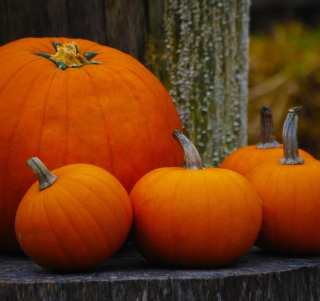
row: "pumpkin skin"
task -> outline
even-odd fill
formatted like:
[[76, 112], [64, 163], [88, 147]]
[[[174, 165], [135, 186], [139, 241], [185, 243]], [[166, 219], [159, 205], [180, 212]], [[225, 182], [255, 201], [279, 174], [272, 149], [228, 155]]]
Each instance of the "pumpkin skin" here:
[[132, 234], [133, 241], [142, 255], [152, 262], [171, 266], [190, 267], [216, 267], [226, 265], [233, 262], [244, 255], [254, 244], [260, 229], [262, 218], [261, 200], [252, 185], [241, 175], [231, 170], [215, 168], [197, 169], [186, 169], [177, 167], [156, 169], [143, 176], [135, 185], [130, 194], [134, 218]]
[[[14, 217], [20, 200], [34, 181], [32, 171], [22, 172], [25, 168], [24, 162], [31, 157], [40, 157], [50, 170], [74, 163], [86, 163], [98, 166], [111, 172], [129, 192], [137, 180], [151, 169], [168, 166], [183, 166], [183, 152], [171, 139], [171, 132], [176, 128], [181, 128], [181, 123], [176, 109], [169, 95], [159, 80], [134, 58], [117, 50], [86, 40], [63, 38], [24, 38], [0, 47], [0, 55], [2, 70], [0, 85], [0, 118], [2, 122], [0, 136], [0, 251], [18, 251], [19, 247], [14, 234]], [[62, 44], [74, 40], [82, 51], [98, 52], [94, 59], [102, 63], [96, 65], [87, 65], [80, 68], [69, 68], [62, 70], [49, 60], [34, 54], [33, 52], [54, 53], [53, 39]], [[156, 147], [155, 136], [159, 142]]]
[[58, 178], [51, 186], [43, 190], [39, 190], [39, 182], [34, 183], [27, 192], [18, 207], [15, 222], [15, 229], [18, 240], [23, 250], [34, 262], [47, 269], [61, 271], [74, 271], [92, 268], [103, 262], [114, 254], [123, 244], [131, 228], [132, 222], [132, 209], [130, 200], [126, 191], [119, 181], [110, 173], [98, 167], [87, 164], [71, 164], [52, 171]]
[[283, 132], [284, 150], [282, 158], [270, 158], [260, 164], [247, 175], [247, 179], [252, 183], [262, 200], [263, 217], [261, 229], [257, 240], [256, 245], [266, 250], [289, 254], [313, 254], [320, 253], [320, 236], [318, 230], [320, 227], [320, 161], [313, 158], [299, 157], [296, 129], [300, 108], [289, 109], [289, 113], [285, 122]]
[[263, 249], [275, 252], [290, 254], [313, 254], [320, 253], [320, 237], [319, 233], [320, 223], [320, 162], [315, 159], [309, 158], [304, 158], [304, 165], [281, 165], [278, 158], [270, 158], [258, 166], [248, 174], [247, 178], [251, 182], [262, 199], [263, 205], [263, 219], [260, 233], [256, 242], [256, 245]]

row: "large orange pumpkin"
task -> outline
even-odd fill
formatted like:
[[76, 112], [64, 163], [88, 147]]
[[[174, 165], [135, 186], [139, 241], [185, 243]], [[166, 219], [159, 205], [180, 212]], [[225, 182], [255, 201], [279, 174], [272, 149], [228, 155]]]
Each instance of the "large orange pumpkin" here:
[[50, 270], [69, 271], [82, 270], [92, 268], [108, 259], [121, 247], [130, 231], [132, 222], [132, 209], [129, 197], [125, 189], [115, 177], [101, 168], [88, 164], [75, 164], [67, 165], [50, 172], [38, 158], [32, 158], [26, 162], [35, 173], [38, 179], [29, 189], [18, 206], [15, 222], [15, 229], [18, 240], [24, 252], [34, 261], [41, 266]]
[[[14, 233], [14, 216], [19, 203], [24, 194], [33, 182], [32, 172], [26, 169], [24, 162], [31, 157], [41, 157], [50, 170], [69, 164], [81, 162], [96, 165], [111, 172], [129, 192], [136, 181], [143, 175], [152, 169], [164, 166], [181, 166], [183, 162], [183, 154], [180, 148], [170, 140], [171, 132], [176, 128], [181, 128], [180, 120], [176, 109], [169, 95], [161, 83], [140, 63], [132, 57], [114, 49], [86, 40], [62, 38], [25, 38], [0, 47], [1, 72], [0, 91], [0, 118], [1, 122], [0, 139], [0, 250], [17, 250], [18, 246]], [[53, 46], [52, 39], [56, 41]]]
[[[260, 163], [267, 159], [272, 157], [276, 157], [281, 158], [283, 154], [283, 145], [281, 145], [276, 141], [275, 136], [274, 126], [272, 112], [272, 108], [262, 107], [260, 110], [260, 141], [258, 144], [254, 145], [245, 146], [238, 149], [233, 152], [223, 160], [220, 166], [221, 168], [225, 168], [233, 170], [245, 176], [255, 167]], [[312, 158], [312, 155], [303, 150], [299, 150], [301, 156], [306, 157]]]
[[246, 178], [253, 184], [261, 198], [263, 203], [262, 209], [263, 213], [262, 227], [256, 243], [259, 247], [271, 251], [292, 254], [311, 254], [320, 253], [320, 237], [319, 233], [320, 223], [320, 161], [313, 158], [303, 158], [299, 155], [297, 137], [297, 122], [300, 108], [292, 108], [289, 112], [283, 128], [284, 153], [282, 158], [270, 158], [263, 162], [251, 171]]
[[174, 136], [179, 140], [186, 154], [186, 169], [177, 167], [155, 169], [142, 177], [135, 185], [130, 194], [133, 209], [134, 221], [132, 233], [133, 240], [141, 254], [151, 261], [172, 266], [193, 267], [215, 267], [229, 264], [244, 255], [254, 244], [260, 229], [262, 217], [261, 201], [254, 188], [245, 177], [233, 171], [219, 168], [203, 168], [198, 152], [190, 141], [180, 131], [175, 131]]

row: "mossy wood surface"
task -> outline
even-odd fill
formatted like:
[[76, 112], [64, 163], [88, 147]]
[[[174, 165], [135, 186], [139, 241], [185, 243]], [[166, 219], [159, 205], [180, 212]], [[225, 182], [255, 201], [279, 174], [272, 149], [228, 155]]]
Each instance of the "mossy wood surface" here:
[[217, 166], [224, 157], [237, 148], [247, 144], [247, 88], [249, 28], [249, 7], [250, 1], [246, 0], [173, 0], [155, 1], [149, 0], [149, 31], [146, 55], [146, 64], [158, 77], [166, 87], [177, 107], [182, 121], [185, 133], [194, 143], [203, 159], [204, 166]]
[[237, 301], [261, 301], [299, 301], [320, 300], [320, 256], [301, 256], [289, 257], [273, 256], [253, 247], [249, 253], [237, 262], [226, 267], [215, 269], [180, 269], [161, 267], [150, 263], [146, 260], [135, 250], [131, 244], [127, 244], [113, 257], [100, 266], [89, 272], [74, 274], [64, 274], [52, 273], [38, 266], [26, 257], [0, 256], [0, 301], [80, 301], [138, 301], [160, 301], [164, 300], [177, 301]]

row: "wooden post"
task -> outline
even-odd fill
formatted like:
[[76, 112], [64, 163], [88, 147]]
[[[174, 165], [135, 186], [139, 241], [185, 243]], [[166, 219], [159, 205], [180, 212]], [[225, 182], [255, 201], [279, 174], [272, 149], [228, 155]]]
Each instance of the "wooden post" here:
[[181, 117], [185, 132], [197, 147], [205, 165], [218, 165], [225, 156], [238, 147], [246, 145], [247, 141], [247, 89], [249, 26], [249, 0], [169, 0], [157, 1], [149, 0], [148, 12], [149, 18], [149, 31], [146, 56], [146, 64], [160, 79], [170, 93], [177, 107]]

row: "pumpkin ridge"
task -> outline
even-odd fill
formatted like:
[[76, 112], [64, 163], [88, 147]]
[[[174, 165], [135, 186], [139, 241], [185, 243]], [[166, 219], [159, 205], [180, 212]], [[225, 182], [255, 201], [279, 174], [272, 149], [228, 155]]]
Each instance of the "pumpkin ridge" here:
[[[141, 82], [147, 87], [150, 87], [150, 84], [145, 81], [144, 77], [141, 77], [141, 73], [140, 75], [136, 70], [130, 69], [125, 66], [123, 67], [136, 77]], [[161, 116], [165, 115], [166, 116], [168, 115], [166, 111], [163, 111], [168, 107], [164, 106], [157, 107], [162, 111], [158, 113]], [[158, 91], [155, 91], [154, 88], [155, 85], [152, 85], [152, 88], [149, 88], [150, 93], [154, 95], [156, 97]], [[169, 128], [169, 122], [164, 122], [165, 126], [168, 130], [168, 132], [171, 132], [176, 129]], [[174, 149], [174, 147], [173, 147], [176, 143], [173, 138], [172, 140], [171, 138], [171, 149], [175, 150]], [[172, 162], [173, 164], [175, 155], [173, 151], [171, 155]], [[175, 105], [172, 100], [170, 94], [169, 96], [173, 106], [175, 107]], [[141, 108], [142, 107], [140, 101], [135, 98]], [[153, 145], [150, 139], [150, 143], [152, 146], [153, 150], [156, 146]], [[155, 78], [151, 80], [154, 81], [159, 81], [157, 80], [159, 79]], [[143, 110], [141, 111], [145, 114], [143, 115], [146, 116], [145, 112]], [[148, 137], [152, 138], [152, 134]], [[154, 162], [154, 160], [152, 157], [152, 162]], [[149, 131], [149, 126], [148, 128], [148, 133]], [[119, 75], [122, 77], [122, 74]], [[161, 87], [157, 87], [155, 88], [159, 88]], [[153, 156], [154, 152], [152, 152]], [[164, 86], [163, 89], [165, 89]]]
[[[56, 211], [56, 206], [59, 206], [61, 214], [64, 215], [69, 225], [68, 229], [72, 229], [72, 236], [77, 238], [80, 241], [83, 248], [82, 250], [85, 250], [90, 257], [93, 262], [94, 262], [94, 256], [83, 242], [83, 241], [75, 228], [73, 223], [69, 221], [71, 220], [70, 219], [66, 213], [65, 210], [63, 210], [59, 200], [57, 200], [56, 196], [50, 189], [50, 198], [54, 199], [55, 201], [55, 209]], [[73, 261], [74, 258], [67, 255], [68, 251], [66, 252], [62, 246], [61, 248], [60, 239], [56, 238], [62, 251], [70, 262], [73, 264], [74, 260]], [[75, 201], [76, 199], [69, 191], [65, 190]], [[58, 184], [60, 188], [64, 188], [63, 186], [59, 185], [57, 180], [56, 187]], [[101, 229], [98, 225], [100, 232], [101, 230]], [[47, 203], [49, 202], [45, 202], [43, 203]], [[87, 212], [90, 216], [89, 212]], [[52, 223], [53, 222], [49, 223], [52, 224]]]
[[[161, 111], [162, 109], [161, 115], [166, 114], [167, 116], [167, 106], [161, 106]], [[171, 144], [170, 146], [173, 151], [175, 149], [174, 146], [177, 143], [173, 140], [175, 139], [171, 139]], [[172, 152], [171, 159], [172, 157], [172, 165], [175, 160], [174, 157], [178, 155], [176, 154], [178, 153]], [[170, 101], [172, 102], [172, 106], [174, 106], [177, 110], [176, 105], [173, 101], [170, 94], [169, 95]], [[169, 128], [167, 121], [165, 124], [170, 132], [171, 132], [175, 129]], [[159, 92], [159, 91], [155, 91], [152, 89], [151, 88], [152, 94], [157, 95], [157, 92]], [[142, 80], [140, 76], [137, 73], [137, 77], [139, 78], [146, 84], [144, 80]], [[180, 121], [180, 117], [178, 114], [178, 118]], [[181, 162], [181, 168], [182, 166], [183, 162]], [[158, 79], [156, 78], [154, 79], [158, 81]], [[165, 89], [163, 85], [162, 87], [164, 89]], [[156, 88], [161, 88], [159, 87], [158, 87]], [[178, 149], [181, 150], [181, 149], [182, 148]]]
[[[17, 155], [11, 151], [11, 150], [13, 146], [16, 135], [17, 130], [23, 119], [22, 117], [24, 113], [28, 107], [31, 99], [32, 98], [28, 97], [28, 92], [25, 97], [25, 100], [20, 107], [19, 114], [19, 118], [16, 118], [16, 121], [11, 135], [10, 136], [10, 141], [8, 141], [7, 146], [8, 151], [4, 152], [7, 154], [6, 159], [8, 162], [12, 162], [11, 157]], [[3, 174], [4, 179], [3, 184], [4, 182], [4, 195], [7, 195], [8, 187], [9, 185], [6, 184], [9, 179], [5, 177], [5, 174]], [[8, 205], [6, 201], [4, 205], [0, 211], [7, 212], [6, 206]], [[7, 85], [9, 84], [11, 80], [17, 76], [19, 77], [19, 73], [15, 73], [14, 75], [8, 83], [7, 81]], [[28, 64], [29, 65], [33, 63], [29, 61], [22, 67], [27, 68]], [[23, 68], [19, 68], [18, 72], [23, 72]], [[8, 215], [10, 214], [5, 214], [5, 216], [8, 220]], [[36, 81], [34, 81], [33, 85], [36, 85]], [[43, 123], [42, 122], [41, 127], [42, 128], [43, 127]]]
[[[136, 98], [134, 93], [133, 93], [131, 88], [127, 81], [127, 78], [124, 78], [122, 74], [117, 70], [116, 72], [121, 79], [123, 84], [127, 87], [130, 92], [131, 96], [132, 94], [132, 99], [134, 99], [141, 112], [145, 120], [143, 121], [147, 124], [146, 129], [148, 133], [148, 137], [150, 137], [149, 142], [152, 151], [151, 152], [151, 158], [152, 166], [154, 166], [154, 155], [155, 151], [154, 150], [156, 149], [157, 145], [154, 144], [152, 140], [152, 136], [150, 130], [150, 125], [146, 117], [147, 115], [143, 109], [143, 107], [140, 102], [140, 101], [141, 100]], [[129, 72], [127, 73], [133, 74], [133, 70], [132, 70], [128, 68], [124, 68]], [[146, 82], [143, 82], [146, 87], [149, 87], [144, 83]], [[134, 163], [132, 162], [131, 162], [132, 164]]]
[[[170, 176], [170, 168], [166, 167], [158, 169], [157, 169], [148, 173], [147, 175], [140, 179], [143, 180], [147, 178], [148, 187], [149, 186], [155, 187], [154, 188], [154, 192], [158, 192], [160, 190], [156, 187], [163, 187], [162, 181], [163, 175]], [[147, 195], [147, 199], [150, 198], [154, 199], [153, 195], [146, 189], [144, 189], [144, 194], [138, 201], [139, 205], [139, 207], [143, 207], [145, 202], [141, 201], [142, 198], [145, 199]], [[153, 233], [155, 233], [155, 231], [154, 227], [158, 226], [155, 224], [154, 219], [151, 215], [149, 221], [153, 221], [152, 222], [148, 222], [148, 226], [149, 226]], [[147, 236], [144, 240], [144, 244], [139, 244], [138, 249], [142, 248], [143, 250], [145, 244], [148, 244], [147, 240]], [[173, 247], [175, 241], [171, 234], [170, 237], [170, 242]], [[155, 247], [151, 246], [153, 249], [152, 253], [158, 253], [158, 249]], [[157, 214], [156, 213], [153, 209], [152, 212], [153, 214]], [[157, 185], [153, 186], [155, 185], [152, 183], [157, 183]], [[174, 227], [170, 224], [170, 228]], [[184, 170], [181, 168], [179, 168], [179, 170]], [[163, 198], [160, 200], [163, 201]], [[161, 169], [161, 173], [159, 172]], [[132, 207], [135, 208], [135, 206]]]
[[[234, 186], [239, 187], [237, 188], [241, 191], [245, 191], [243, 189], [243, 182], [249, 182], [250, 190], [255, 192], [255, 189], [251, 183], [244, 177], [243, 176], [243, 180], [241, 184], [239, 183], [239, 179], [238, 174], [233, 173], [229, 173], [230, 178], [233, 180]], [[246, 202], [246, 207], [248, 208], [252, 205], [248, 203], [248, 199], [247, 197], [245, 198]], [[262, 205], [262, 201], [259, 195], [260, 204]], [[250, 210], [247, 210], [247, 212], [250, 212]], [[258, 233], [257, 234], [258, 236]]]
[[[99, 180], [99, 179], [92, 176], [86, 175], [82, 175], [81, 177], [82, 179], [86, 177], [90, 179], [94, 179], [94, 180], [98, 181], [108, 187], [109, 191], [110, 189], [109, 194], [113, 193], [112, 194], [118, 199], [122, 199], [118, 195], [114, 193], [113, 189], [112, 189], [108, 186], [106, 182], [100, 181]], [[116, 219], [112, 210], [108, 205], [108, 203], [103, 202], [99, 197], [94, 191], [90, 190], [90, 193], [95, 196], [98, 200], [100, 204], [102, 204], [107, 208], [111, 215], [112, 216]], [[71, 178], [66, 179], [63, 181], [69, 181], [72, 183], [76, 183], [76, 185], [86, 188], [86, 185], [83, 184], [76, 181], [73, 182]], [[124, 205], [122, 202], [120, 202], [123, 209], [123, 212], [127, 213]], [[125, 235], [126, 235], [126, 233], [122, 233], [120, 227], [119, 228], [119, 232]], [[64, 187], [67, 192], [69, 190], [65, 187]], [[79, 204], [81, 204], [80, 201]], [[100, 229], [102, 229], [101, 226]], [[62, 187], [61, 185], [60, 187]], [[102, 232], [103, 234], [103, 231]]]
[[[44, 209], [43, 209], [41, 214], [45, 216], [47, 221], [47, 224], [50, 225], [50, 229], [51, 231], [51, 227], [52, 223], [48, 221], [50, 221], [50, 219], [47, 212], [51, 212], [51, 210], [49, 211], [45, 208], [47, 208], [45, 200], [44, 200], [42, 196], [42, 204]], [[61, 244], [60, 240], [55, 237], [55, 240], [59, 246], [61, 253], [61, 255], [65, 258], [66, 262], [72, 262], [72, 258], [69, 258], [65, 252]], [[33, 203], [33, 207], [34, 207], [36, 203], [34, 201]], [[51, 194], [51, 198], [53, 196], [52, 192]], [[39, 214], [39, 212], [36, 212], [36, 214]]]
[[[102, 108], [102, 104], [101, 106], [102, 99], [99, 97], [98, 96], [95, 89], [95, 84], [91, 75], [91, 70], [90, 72], [87, 68], [83, 68], [84, 73], [86, 73], [92, 84], [93, 89], [92, 93], [93, 93], [98, 104], [100, 109], [101, 115], [103, 119], [104, 128], [105, 136], [104, 136], [108, 146], [110, 162], [113, 162], [112, 155], [110, 154], [113, 154], [112, 150], [109, 136], [107, 130], [107, 123], [106, 121], [107, 119]], [[113, 164], [110, 164], [110, 167], [109, 165], [108, 169], [112, 174], [114, 174], [114, 168]], [[106, 76], [108, 76], [107, 74], [106, 72]]]
[[[111, 209], [107, 206], [106, 207], [106, 203], [101, 201], [101, 199], [91, 190], [90, 189], [90, 193], [98, 200], [101, 205], [101, 202], [108, 211], [109, 211], [111, 216], [116, 220], [116, 218], [113, 213]], [[60, 188], [65, 191], [73, 197], [80, 205], [80, 207], [83, 207], [82, 203], [78, 201], [76, 197], [75, 198], [71, 192], [66, 188], [68, 187], [62, 186], [60, 184]], [[74, 180], [74, 182], [69, 178], [68, 180], [64, 179], [64, 182], [69, 182], [74, 183], [78, 186], [80, 186], [80, 185], [85, 188], [87, 188], [87, 186]], [[93, 218], [91, 219], [95, 222], [102, 234], [104, 234], [103, 230], [102, 230], [103, 228], [98, 224], [96, 219], [92, 217], [92, 213], [91, 215], [88, 211], [87, 213]], [[119, 232], [121, 233], [121, 229]]]
[[[174, 177], [172, 174], [173, 173], [169, 171], [171, 170], [168, 170], [168, 174], [166, 175], [167, 179], [170, 177], [174, 179], [175, 185], [174, 194], [172, 194], [176, 196], [180, 194], [177, 192], [181, 191], [181, 188], [179, 183], [182, 181], [185, 176], [184, 170], [182, 169], [177, 171], [180, 172], [179, 178], [176, 172]], [[177, 245], [178, 240], [176, 239], [174, 235], [170, 235], [171, 240], [169, 244], [173, 246], [174, 257], [177, 257], [177, 254], [179, 254], [179, 250], [181, 246], [178, 243]], [[171, 209], [170, 216], [174, 216], [174, 210], [175, 206], [173, 205], [172, 204]], [[175, 225], [173, 220], [172, 218], [170, 228], [173, 229], [175, 228]], [[195, 172], [195, 170], [190, 170], [189, 169], [188, 174]], [[180, 200], [174, 199], [174, 202], [182, 201], [184, 200]], [[162, 179], [160, 180], [166, 179], [162, 174]], [[198, 171], [197, 169], [196, 173]]]
[[[47, 108], [50, 102], [50, 98], [49, 96], [51, 93], [52, 88], [53, 90], [54, 79], [55, 81], [56, 69], [53, 77], [49, 82], [48, 88], [47, 90], [46, 97], [44, 97], [42, 105], [43, 111], [42, 109], [41, 127], [39, 135], [39, 139], [37, 155], [39, 157], [41, 156], [41, 152], [43, 137], [44, 128], [46, 117], [47, 112]], [[63, 143], [64, 148], [66, 153], [68, 152], [68, 143]], [[68, 102], [64, 101], [63, 103], [67, 105], [66, 106], [67, 116], [68, 116]], [[67, 125], [65, 133], [66, 131], [66, 136], [68, 137], [68, 129], [69, 127]], [[62, 82], [67, 86], [67, 80]], [[61, 162], [62, 166], [66, 164], [66, 162]], [[59, 147], [63, 146], [60, 143]], [[67, 137], [66, 141], [68, 141]], [[69, 120], [68, 118], [66, 119]]]

